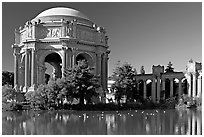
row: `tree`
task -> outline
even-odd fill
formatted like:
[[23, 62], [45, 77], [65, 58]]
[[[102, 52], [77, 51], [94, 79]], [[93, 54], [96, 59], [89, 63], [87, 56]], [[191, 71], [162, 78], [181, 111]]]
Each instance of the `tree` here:
[[4, 85], [2, 88], [2, 101], [3, 103], [14, 102], [16, 101], [16, 94], [17, 96], [16, 91], [11, 87], [13, 86], [6, 84], [8, 85]]
[[78, 61], [78, 64], [68, 70], [67, 69], [66, 77], [66, 81], [69, 81], [73, 87], [68, 87], [71, 88], [73, 97], [78, 98], [80, 102], [81, 105], [85, 104], [84, 103], [84, 99], [86, 100], [88, 104], [92, 103], [91, 98], [94, 96], [98, 96], [98, 94], [96, 91], [100, 86], [98, 80], [98, 79], [93, 73], [93, 68], [90, 68], [86, 60], [80, 60], [82, 61]]
[[37, 89], [36, 91], [29, 91], [25, 94], [26, 100], [30, 103], [32, 108], [40, 107], [41, 108], [46, 108], [50, 105], [48, 103], [48, 99], [47, 95], [48, 89], [47, 85], [45, 85], [41, 84]]
[[174, 67], [173, 69], [172, 64], [173, 63], [169, 62], [166, 69], [165, 70], [167, 73], [172, 72], [174, 72]]
[[134, 99], [134, 95], [136, 92], [136, 77], [135, 77], [137, 74], [136, 69], [133, 68], [130, 64], [126, 63], [125, 63], [122, 65], [121, 66], [119, 61], [113, 73], [112, 78], [115, 82], [112, 86], [111, 89], [115, 91], [115, 97], [117, 102], [120, 103], [122, 96], [126, 95], [126, 101], [128, 102], [132, 102]]
[[3, 71], [2, 74], [2, 86], [7, 85], [5, 84], [12, 85], [13, 88], [14, 84], [14, 73], [13, 72]]

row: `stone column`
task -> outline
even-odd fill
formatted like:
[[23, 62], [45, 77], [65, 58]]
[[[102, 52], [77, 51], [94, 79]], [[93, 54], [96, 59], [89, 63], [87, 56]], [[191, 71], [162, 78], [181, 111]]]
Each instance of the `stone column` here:
[[179, 87], [178, 94], [179, 100], [181, 98], [182, 90], [182, 79], [179, 79]]
[[157, 100], [159, 103], [160, 99], [160, 78], [157, 78]]
[[19, 75], [19, 79], [18, 77], [20, 87], [22, 88], [20, 90], [22, 91], [23, 90], [22, 87], [23, 88], [25, 84], [24, 79], [25, 81], [25, 64], [24, 66], [23, 62], [19, 68], [19, 72], [20, 70]]
[[29, 62], [28, 60], [29, 64], [29, 68], [28, 66], [29, 70], [27, 71], [29, 71], [28, 76], [28, 85], [30, 88], [31, 84], [31, 73], [32, 65], [31, 67], [32, 63], [31, 65], [32, 62], [31, 49], [29, 49]]
[[162, 91], [164, 91], [163, 101], [165, 98], [165, 93], [166, 95], [165, 86], [165, 79], [162, 79]]
[[18, 79], [19, 71], [18, 73], [19, 65], [18, 61], [19, 59], [19, 53], [15, 53], [13, 54], [14, 56], [14, 86], [17, 85], [18, 87], [19, 83]]
[[100, 76], [99, 79], [99, 83], [102, 84], [101, 82], [102, 82], [101, 68], [101, 63], [102, 65], [101, 60], [101, 53], [99, 51], [97, 54], [97, 66], [96, 71], [97, 69], [97, 75]]
[[197, 83], [198, 89], [197, 87], [198, 90], [197, 97], [201, 97], [202, 85], [202, 80], [201, 76], [202, 75], [198, 76]]
[[32, 49], [32, 55], [31, 68], [31, 86], [35, 86], [33, 85], [36, 84], [36, 77], [35, 73], [36, 75], [35, 68], [35, 49]]
[[73, 67], [76, 63], [76, 52], [77, 48], [72, 48], [72, 65]]
[[66, 68], [72, 67], [71, 66], [71, 48], [69, 48], [67, 49], [66, 60]]
[[66, 73], [65, 75], [66, 63], [66, 53], [67, 47], [63, 46], [62, 48], [63, 52], [63, 56], [62, 65], [62, 77], [65, 77]]
[[27, 48], [25, 51], [25, 83], [23, 91], [26, 92], [27, 92], [28, 84], [28, 76], [29, 70], [28, 72], [29, 68], [29, 51]]
[[196, 80], [196, 74], [194, 72], [193, 77], [193, 88], [192, 86], [193, 90], [193, 95], [191, 96], [196, 97], [196, 85], [197, 87]]
[[171, 78], [170, 81], [170, 97], [173, 97], [173, 78]]
[[144, 80], [143, 83], [143, 88], [144, 92], [143, 90], [144, 95], [143, 96], [145, 100], [146, 98], [146, 80]]
[[19, 67], [19, 63], [20, 51], [20, 46], [19, 48], [17, 44], [13, 44], [15, 45], [12, 45], [12, 47], [14, 51], [13, 56], [14, 54], [14, 86], [18, 86], [15, 88], [18, 88], [19, 84], [19, 80], [18, 82], [19, 76], [19, 70], [18, 72]]
[[151, 97], [153, 102], [155, 102], [155, 96], [156, 89], [155, 85], [156, 87], [155, 82], [155, 78], [152, 79], [152, 84]]
[[107, 85], [106, 87], [107, 83], [106, 85], [107, 81], [107, 73], [106, 72], [107, 68], [106, 70], [107, 64], [106, 62], [108, 61], [106, 61], [107, 59], [105, 52], [102, 56], [102, 66], [101, 67], [102, 71], [101, 69], [102, 82], [104, 90], [107, 90]]
[[188, 86], [188, 96], [191, 97], [192, 96], [191, 93], [191, 87], [192, 89], [191, 80], [191, 75], [192, 74], [188, 75], [188, 80], [187, 78]]
[[101, 73], [101, 53], [97, 53], [97, 74], [100, 75]]

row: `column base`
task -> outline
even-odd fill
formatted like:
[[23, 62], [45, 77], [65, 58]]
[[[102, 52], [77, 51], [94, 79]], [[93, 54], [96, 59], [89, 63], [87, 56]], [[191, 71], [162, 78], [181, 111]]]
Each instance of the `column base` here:
[[23, 89], [23, 93], [26, 93], [28, 91], [28, 87], [26, 86], [24, 86]]
[[38, 88], [34, 85], [28, 88], [28, 92], [31, 91], [36, 91], [37, 89]]

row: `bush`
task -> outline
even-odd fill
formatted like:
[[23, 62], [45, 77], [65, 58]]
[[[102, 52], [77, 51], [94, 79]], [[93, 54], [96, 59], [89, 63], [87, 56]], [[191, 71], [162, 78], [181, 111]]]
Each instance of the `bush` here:
[[20, 104], [15, 102], [12, 102], [8, 103], [3, 103], [2, 106], [2, 110], [5, 111], [13, 111], [22, 110], [23, 106]]

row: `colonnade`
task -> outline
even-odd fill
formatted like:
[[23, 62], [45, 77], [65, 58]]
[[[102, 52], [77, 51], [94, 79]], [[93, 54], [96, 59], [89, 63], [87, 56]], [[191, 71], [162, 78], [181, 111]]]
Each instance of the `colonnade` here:
[[[161, 91], [165, 91], [165, 80], [167, 79], [151, 79], [152, 82], [151, 87], [151, 98], [153, 102], [158, 101], [160, 101], [161, 97]], [[143, 83], [143, 95], [144, 99], [147, 98], [147, 86], [146, 88], [147, 84], [146, 83], [148, 79], [142, 79]], [[173, 85], [174, 79], [172, 78], [168, 79], [170, 80], [170, 97], [173, 97], [174, 96], [173, 92], [174, 94], [173, 90], [174, 92]], [[179, 80], [178, 95], [180, 97], [182, 93], [182, 79], [180, 78]], [[165, 99], [165, 95], [164, 93], [164, 98], [162, 99]]]
[[189, 73], [188, 75], [187, 73], [186, 79], [187, 77], [188, 87], [188, 96], [191, 97], [200, 97], [202, 93], [202, 75], [198, 73]]

